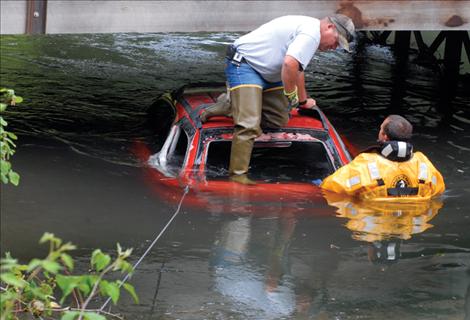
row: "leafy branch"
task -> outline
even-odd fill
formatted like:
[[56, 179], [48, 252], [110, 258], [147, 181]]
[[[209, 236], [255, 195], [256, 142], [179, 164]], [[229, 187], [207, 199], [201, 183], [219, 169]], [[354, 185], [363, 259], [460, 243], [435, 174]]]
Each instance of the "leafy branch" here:
[[[93, 299], [100, 297], [109, 297], [115, 305], [120, 297], [121, 287], [125, 289], [137, 304], [138, 298], [132, 285], [117, 280], [113, 281], [104, 279], [111, 273], [117, 271], [131, 273], [134, 268], [125, 260], [132, 254], [132, 249], [122, 250], [121, 246], [117, 244], [117, 254], [114, 258], [98, 249], [93, 251], [90, 261], [91, 273], [82, 275], [71, 275], [74, 268], [74, 260], [68, 253], [77, 248], [69, 242], [65, 243], [51, 233], [45, 233], [40, 240], [40, 244], [49, 243], [49, 252], [45, 259], [33, 259], [27, 264], [21, 264], [8, 253], [0, 261], [0, 309], [1, 313], [0, 320], [16, 320], [28, 313], [35, 318], [44, 318], [59, 314], [62, 320], [104, 320], [108, 316], [120, 318], [116, 315], [95, 309], [88, 309], [88, 306]], [[55, 294], [59, 288], [62, 294], [58, 303]], [[71, 294], [74, 298], [75, 307], [69, 298]]]
[[18, 139], [15, 134], [4, 129], [8, 126], [8, 122], [3, 118], [2, 114], [7, 110], [8, 106], [14, 106], [24, 100], [20, 97], [15, 95], [14, 89], [1, 88], [0, 91], [0, 164], [1, 179], [4, 184], [11, 183], [16, 186], [19, 184], [20, 177], [18, 173], [12, 170], [12, 166], [9, 160], [11, 156], [15, 153], [16, 144], [13, 141]]

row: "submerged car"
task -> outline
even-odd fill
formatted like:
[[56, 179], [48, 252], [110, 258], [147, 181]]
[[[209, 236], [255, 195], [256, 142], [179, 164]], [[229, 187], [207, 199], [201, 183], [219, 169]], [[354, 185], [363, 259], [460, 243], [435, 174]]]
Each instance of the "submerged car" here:
[[318, 107], [308, 110], [293, 110], [287, 125], [279, 129], [267, 129], [255, 142], [250, 164], [250, 177], [258, 183], [253, 186], [244, 186], [228, 180], [228, 173], [233, 125], [232, 118], [222, 116], [210, 118], [205, 124], [201, 122], [199, 116], [204, 109], [214, 103], [219, 95], [225, 91], [225, 87], [205, 86], [197, 87], [184, 87], [174, 92], [161, 95], [150, 107], [149, 112], [153, 118], [161, 118], [171, 119], [171, 126], [165, 128], [160, 120], [161, 135], [166, 136], [163, 146], [159, 152], [152, 155], [150, 151], [142, 145], [136, 149], [143, 160], [148, 162], [149, 175], [158, 187], [160, 194], [167, 194], [171, 188], [189, 185], [200, 194], [232, 194], [234, 189], [238, 195], [243, 194], [250, 199], [263, 200], [286, 198], [301, 200], [308, 194], [310, 198], [316, 195], [320, 198], [318, 182], [352, 159], [341, 138], [322, 111]]

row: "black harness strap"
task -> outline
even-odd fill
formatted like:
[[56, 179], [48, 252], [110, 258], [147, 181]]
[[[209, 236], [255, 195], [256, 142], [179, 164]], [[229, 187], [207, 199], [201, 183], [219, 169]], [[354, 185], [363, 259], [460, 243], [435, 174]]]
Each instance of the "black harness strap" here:
[[407, 187], [403, 188], [388, 188], [387, 191], [387, 195], [390, 196], [396, 197], [405, 196], [413, 196], [418, 194], [419, 187], [418, 189], [418, 187], [412, 188], [414, 187]]

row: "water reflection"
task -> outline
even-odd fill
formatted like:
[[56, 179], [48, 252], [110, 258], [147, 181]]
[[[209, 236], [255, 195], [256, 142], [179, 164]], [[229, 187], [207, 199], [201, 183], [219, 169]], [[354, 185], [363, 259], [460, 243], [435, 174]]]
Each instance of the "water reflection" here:
[[359, 241], [369, 242], [368, 253], [369, 260], [375, 263], [384, 263], [397, 262], [400, 257], [400, 248], [403, 240], [409, 240], [412, 236], [423, 232], [434, 226], [429, 223], [438, 213], [443, 206], [442, 200], [434, 199], [430, 201], [412, 202], [385, 202], [363, 201], [344, 197], [329, 192], [324, 194], [328, 204], [336, 208], [337, 217], [347, 219], [345, 226], [352, 231], [352, 238]]
[[[289, 239], [295, 226], [295, 219], [264, 220], [270, 233], [270, 241], [265, 244], [266, 255], [259, 257], [249, 256], [249, 244], [251, 236], [251, 217], [241, 217], [234, 220], [225, 222], [214, 245], [213, 254], [211, 264], [213, 268], [214, 280], [214, 289], [230, 300], [238, 310], [248, 316], [259, 319], [270, 319], [289, 316], [295, 309], [295, 298], [292, 281], [288, 271], [288, 249]], [[258, 264], [267, 265], [267, 270], [260, 269]]]

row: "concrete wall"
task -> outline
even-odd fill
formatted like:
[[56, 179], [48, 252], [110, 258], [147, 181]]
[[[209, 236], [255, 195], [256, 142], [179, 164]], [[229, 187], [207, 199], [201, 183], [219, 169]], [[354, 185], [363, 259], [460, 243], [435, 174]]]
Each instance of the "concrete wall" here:
[[[357, 1], [353, 0], [273, 1], [180, 1], [82, 0], [78, 1], [64, 0], [48, 0], [47, 5], [47, 14], [46, 33], [103, 33], [126, 32], [173, 32], [182, 31], [186, 32], [207, 31], [248, 31], [275, 17], [288, 14], [300, 14], [321, 17], [336, 12], [341, 12], [350, 15], [360, 29], [377, 30], [470, 30], [470, 1], [464, 0], [379, 0]], [[25, 33], [26, 0], [1, 0], [1, 34]]]
[[20, 34], [25, 33], [26, 27], [27, 0], [8, 1], [0, 0], [0, 34]]
[[[46, 32], [54, 33], [63, 32], [69, 33], [82, 32], [125, 32], [210, 31], [239, 31], [250, 30], [254, 27], [273, 18], [288, 13], [302, 14], [311, 13], [304, 9], [312, 7], [305, 1], [119, 1], [77, 1], [72, 3], [68, 1], [55, 1], [50, 7], [48, 15], [51, 19]], [[322, 16], [335, 10], [335, 3], [330, 1], [328, 6], [322, 6], [321, 10], [317, 10], [315, 16]]]

